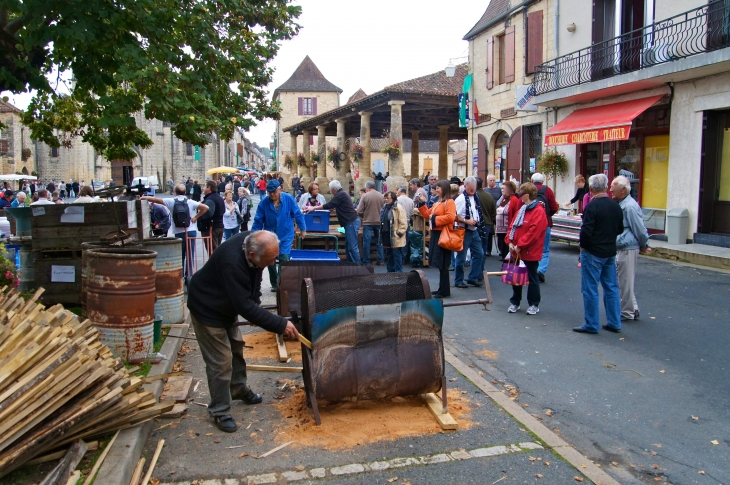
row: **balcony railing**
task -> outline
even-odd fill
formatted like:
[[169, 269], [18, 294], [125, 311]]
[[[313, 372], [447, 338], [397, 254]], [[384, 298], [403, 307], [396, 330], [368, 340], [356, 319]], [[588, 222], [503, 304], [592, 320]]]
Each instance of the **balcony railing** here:
[[533, 78], [532, 86], [534, 93], [538, 95], [607, 78], [730, 46], [730, 0], [717, 0], [706, 5], [574, 52], [554, 59], [539, 65]]

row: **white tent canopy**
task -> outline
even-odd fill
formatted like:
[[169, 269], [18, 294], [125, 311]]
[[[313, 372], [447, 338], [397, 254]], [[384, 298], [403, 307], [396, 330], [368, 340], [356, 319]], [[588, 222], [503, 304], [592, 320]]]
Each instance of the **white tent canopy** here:
[[31, 180], [37, 180], [36, 176], [27, 175], [11, 174], [7, 174], [5, 175], [0, 175], [0, 181], [10, 181]]

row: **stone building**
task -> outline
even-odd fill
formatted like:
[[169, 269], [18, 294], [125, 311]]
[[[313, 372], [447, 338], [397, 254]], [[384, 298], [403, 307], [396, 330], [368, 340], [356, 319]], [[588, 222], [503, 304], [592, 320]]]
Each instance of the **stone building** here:
[[[284, 160], [288, 154], [295, 161], [297, 154], [305, 152], [304, 143], [314, 144], [314, 132], [306, 134], [293, 150], [288, 136], [284, 135], [283, 128], [297, 124], [340, 106], [340, 96], [342, 90], [327, 80], [311, 59], [307, 55], [287, 81], [273, 91], [273, 100], [281, 103], [281, 118], [277, 121], [275, 134], [276, 144], [277, 167], [283, 172], [292, 173], [285, 165]], [[326, 172], [318, 175], [328, 177], [334, 176], [334, 169], [330, 167]], [[327, 146], [335, 146], [336, 142], [335, 137], [328, 137]]]
[[632, 195], [642, 207], [647, 228], [658, 237], [667, 230], [667, 214], [673, 209], [686, 209], [690, 215], [688, 233], [678, 235], [677, 240], [730, 247], [730, 61], [730, 4], [724, 0], [639, 0], [635, 1], [597, 0], [587, 5], [583, 0], [562, 0], [559, 5], [558, 48], [550, 60], [542, 63], [532, 81], [533, 101], [542, 110], [549, 109], [549, 126], [543, 142], [565, 153], [569, 161], [569, 175], [558, 183], [557, 197], [561, 201], [569, 200], [574, 193], [573, 176], [604, 173], [611, 179], [619, 174], [630, 178]]
[[468, 164], [468, 173], [486, 179], [486, 174], [496, 174], [499, 180], [513, 178], [520, 182], [529, 180], [531, 173], [535, 171], [536, 158], [542, 153], [543, 137], [551, 119], [545, 108], [539, 110], [525, 97], [537, 68], [554, 50], [554, 0], [491, 0], [483, 15], [464, 37], [469, 43], [470, 72], [474, 74], [470, 92], [471, 112], [478, 108], [478, 117], [472, 116], [469, 127], [467, 158], [473, 162]]
[[30, 175], [36, 170], [35, 157], [35, 150], [32, 142], [30, 138], [30, 131], [22, 125], [21, 120], [22, 111], [4, 100], [0, 100], [0, 122], [8, 128], [0, 129], [0, 171], [3, 174], [13, 174], [18, 173]]

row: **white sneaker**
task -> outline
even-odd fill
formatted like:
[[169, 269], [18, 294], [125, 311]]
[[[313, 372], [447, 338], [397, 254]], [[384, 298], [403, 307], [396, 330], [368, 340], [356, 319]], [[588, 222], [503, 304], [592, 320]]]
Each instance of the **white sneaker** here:
[[534, 315], [538, 313], [540, 311], [538, 306], [532, 305], [530, 305], [526, 313], [528, 315]]
[[512, 304], [508, 309], [508, 313], [516, 313], [520, 308], [519, 306]]

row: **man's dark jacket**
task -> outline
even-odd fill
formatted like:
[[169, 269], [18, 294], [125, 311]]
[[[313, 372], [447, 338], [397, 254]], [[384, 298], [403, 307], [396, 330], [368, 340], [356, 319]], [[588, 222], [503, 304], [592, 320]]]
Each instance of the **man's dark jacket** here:
[[201, 186], [198, 184], [193, 184], [192, 187], [192, 200], [199, 202], [201, 200], [202, 190]]
[[220, 228], [224, 228], [223, 219], [224, 214], [226, 210], [225, 206], [225, 202], [219, 193], [212, 192], [204, 197], [204, 201], [207, 203], [211, 201], [215, 204], [215, 212], [212, 218], [211, 225], [213, 229]]
[[264, 329], [281, 335], [286, 328], [287, 322], [283, 318], [260, 307], [262, 273], [263, 269], [250, 266], [243, 247], [245, 239], [251, 232], [242, 232], [228, 239], [216, 249], [203, 267], [192, 276], [188, 288], [188, 309], [203, 325], [218, 328], [228, 328], [232, 326], [238, 315]]

